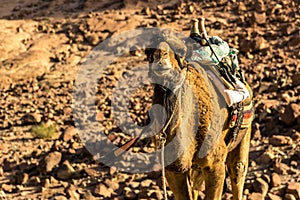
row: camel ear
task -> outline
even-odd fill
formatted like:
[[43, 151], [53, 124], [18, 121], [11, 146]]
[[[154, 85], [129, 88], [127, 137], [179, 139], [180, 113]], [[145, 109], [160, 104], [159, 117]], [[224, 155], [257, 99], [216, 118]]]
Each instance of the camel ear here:
[[172, 49], [174, 53], [175, 54], [181, 57], [185, 57], [186, 56], [187, 48], [183, 40], [176, 36], [173, 32], [165, 31], [164, 31], [162, 35], [163, 36], [163, 40], [168, 44], [169, 44], [170, 49]]
[[164, 42], [162, 42], [158, 45], [157, 49], [161, 50], [162, 51], [169, 52], [170, 50], [170, 45], [169, 47], [168, 43]]

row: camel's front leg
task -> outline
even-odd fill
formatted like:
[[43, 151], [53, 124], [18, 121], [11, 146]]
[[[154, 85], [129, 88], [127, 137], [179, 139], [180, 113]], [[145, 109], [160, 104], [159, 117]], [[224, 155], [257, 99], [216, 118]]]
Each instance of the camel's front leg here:
[[192, 200], [192, 191], [189, 183], [188, 176], [188, 172], [180, 172], [170, 171], [166, 170], [166, 177], [169, 185], [175, 197], [175, 200]]
[[225, 142], [220, 142], [222, 143], [218, 145], [204, 158], [200, 159], [200, 162], [205, 165], [203, 165], [202, 171], [205, 183], [205, 199], [210, 200], [220, 200], [222, 196], [223, 187], [225, 178], [225, 162], [227, 154], [227, 150]]
[[232, 151], [228, 154], [228, 157], [226, 162], [231, 181], [233, 195], [233, 199], [236, 200], [241, 200], [243, 196], [243, 189], [246, 175], [248, 166], [248, 160], [249, 148], [250, 142], [251, 128], [248, 128], [247, 132], [239, 145]]

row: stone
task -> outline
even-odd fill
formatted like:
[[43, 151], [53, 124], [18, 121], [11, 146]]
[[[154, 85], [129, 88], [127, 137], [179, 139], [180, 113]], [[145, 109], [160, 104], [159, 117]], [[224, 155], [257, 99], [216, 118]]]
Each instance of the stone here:
[[119, 184], [117, 180], [114, 180], [114, 181], [110, 179], [106, 179], [105, 182], [106, 185], [114, 191], [118, 190], [119, 188]]
[[292, 194], [288, 194], [290, 193], [286, 194], [285, 195], [285, 200], [296, 200], [296, 197]]
[[281, 197], [271, 193], [268, 193], [267, 195], [269, 199], [270, 200], [282, 200], [282, 198]]
[[93, 193], [95, 194], [93, 195], [99, 196], [103, 196], [105, 198], [110, 198], [113, 193], [113, 192], [112, 188], [108, 188], [105, 184], [101, 183], [99, 183], [94, 189]]
[[296, 27], [297, 26], [293, 23], [288, 23], [284, 25], [283, 25], [281, 29], [281, 32], [286, 35], [290, 35], [297, 30]]
[[274, 153], [270, 151], [267, 151], [265, 152], [255, 160], [257, 162], [255, 163], [262, 164], [267, 164], [271, 163], [271, 162], [274, 158], [275, 157]]
[[133, 181], [129, 183], [129, 186], [134, 189], [139, 188], [140, 184], [139, 182]]
[[109, 173], [110, 175], [114, 175], [117, 171], [117, 168], [113, 166], [111, 168], [110, 166]]
[[86, 40], [92, 45], [94, 46], [98, 44], [100, 41], [99, 37], [97, 36], [99, 35], [93, 34], [87, 34], [86, 36]]
[[80, 199], [80, 195], [81, 194], [77, 193], [76, 188], [75, 186], [71, 184], [66, 190], [66, 194], [67, 194], [69, 199], [75, 200], [79, 200]]
[[297, 198], [295, 199], [300, 199], [300, 182], [289, 182], [287, 186], [286, 192], [292, 194]]
[[255, 6], [255, 8], [257, 12], [264, 12], [266, 9], [265, 5], [263, 0], [256, 0], [255, 2], [254, 0]]
[[260, 193], [259, 193], [253, 192], [255, 193], [252, 193], [249, 195], [248, 200], [265, 200], [264, 196]]
[[57, 200], [68, 200], [68, 198], [62, 195], [56, 195], [52, 198], [50, 199]]
[[266, 18], [267, 20], [266, 15], [266, 14], [265, 12], [259, 13], [261, 12], [254, 12], [253, 16], [254, 20], [257, 24], [261, 25], [266, 23]]
[[293, 34], [291, 39], [289, 40], [288, 45], [292, 46], [296, 46], [300, 44], [300, 31], [297, 31], [297, 32]]
[[190, 13], [194, 13], [195, 9], [194, 6], [190, 5], [189, 5], [188, 9]]
[[282, 115], [281, 113], [280, 120], [283, 122], [288, 126], [291, 126], [296, 120], [300, 115], [300, 105], [295, 103], [290, 103], [292, 104], [287, 105], [284, 110], [284, 112]]
[[280, 175], [276, 173], [272, 173], [271, 178], [271, 185], [272, 187], [276, 187], [281, 185], [281, 179]]
[[265, 49], [269, 46], [268, 43], [263, 37], [259, 36], [255, 38], [254, 37], [253, 45], [254, 45], [252, 50], [257, 51], [259, 51]]
[[71, 115], [72, 113], [72, 108], [68, 106], [69, 107], [65, 107], [63, 110], [64, 114], [67, 115]]
[[276, 172], [276, 173], [284, 175], [288, 173], [287, 172], [290, 168], [289, 166], [283, 163], [278, 163], [278, 162], [272, 167], [274, 168], [274, 172]]
[[292, 80], [292, 84], [293, 86], [297, 86], [300, 85], [300, 73], [295, 73], [297, 74], [293, 74], [291, 78]]
[[83, 193], [83, 198], [81, 199], [90, 200], [96, 200], [97, 198], [93, 196], [91, 192], [89, 191], [87, 191], [84, 195]]
[[238, 10], [241, 11], [247, 11], [247, 8], [244, 2], [239, 2], [238, 6]]
[[2, 184], [2, 186], [1, 187], [4, 192], [8, 192], [9, 193], [13, 192], [14, 188], [15, 188], [14, 185], [8, 184]]
[[58, 169], [56, 173], [57, 177], [62, 180], [67, 180], [76, 175], [76, 171], [75, 170], [69, 162], [68, 160], [64, 161], [63, 163]]
[[75, 127], [71, 126], [67, 128], [63, 134], [63, 140], [66, 142], [71, 140], [72, 139], [74, 138], [72, 137], [78, 134], [78, 131]]
[[273, 145], [274, 146], [278, 146], [289, 145], [293, 143], [293, 141], [291, 137], [287, 136], [277, 135], [273, 135], [273, 137], [272, 135], [270, 139], [269, 137], [269, 143]]
[[50, 152], [44, 159], [42, 163], [42, 166], [46, 172], [51, 172], [55, 166], [56, 166], [60, 163], [62, 156], [63, 155], [59, 152], [55, 151], [56, 152]]
[[147, 180], [143, 180], [141, 183], [141, 187], [149, 188], [151, 185], [153, 181], [149, 179], [145, 179]]
[[39, 123], [41, 122], [41, 118], [42, 118], [41, 114], [35, 113], [29, 113], [25, 114], [22, 118], [23, 124], [34, 124]]
[[267, 174], [263, 174], [261, 177], [262, 179], [268, 183], [268, 186], [270, 184], [271, 180], [270, 176]]
[[138, 199], [137, 196], [138, 196], [136, 192], [132, 191], [129, 187], [125, 187], [124, 189], [125, 195], [125, 199], [131, 200]]
[[23, 173], [22, 177], [21, 178], [21, 184], [23, 184], [23, 185], [27, 183], [29, 179], [29, 175], [27, 173]]
[[267, 183], [261, 178], [257, 178], [253, 184], [253, 188], [255, 192], [257, 192], [261, 193], [263, 197], [265, 197], [267, 193], [269, 188], [268, 183]]

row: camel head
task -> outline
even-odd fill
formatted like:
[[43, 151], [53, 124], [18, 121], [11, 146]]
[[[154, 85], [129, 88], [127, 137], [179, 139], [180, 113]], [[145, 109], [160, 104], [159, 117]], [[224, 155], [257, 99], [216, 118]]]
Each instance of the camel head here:
[[175, 56], [169, 45], [165, 42], [161, 42], [156, 49], [153, 54], [152, 57], [151, 70], [150, 68], [151, 73], [157, 77], [165, 77], [169, 75], [170, 75], [171, 71], [174, 70], [178, 71], [180, 68], [175, 58]]

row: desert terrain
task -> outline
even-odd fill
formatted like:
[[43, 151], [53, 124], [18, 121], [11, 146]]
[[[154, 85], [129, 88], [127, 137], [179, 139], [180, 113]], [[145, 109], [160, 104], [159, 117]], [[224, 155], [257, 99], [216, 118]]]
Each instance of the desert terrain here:
[[[2, 0], [0, 6], [0, 170], [0, 199], [53, 199], [57, 200], [72, 199], [163, 199], [161, 171], [142, 173], [127, 173], [95, 161], [83, 143], [76, 126], [72, 103], [74, 87], [79, 70], [96, 47], [103, 42], [126, 31], [130, 31], [139, 28], [169, 28], [188, 37], [192, 18], [205, 17], [208, 34], [219, 36], [231, 46], [239, 50], [238, 58], [247, 80], [253, 90], [255, 107], [255, 112], [250, 151], [249, 170], [244, 190], [245, 199], [295, 200], [300, 198], [300, 11], [300, 3], [296, 0], [262, 0], [246, 1], [236, 0], [198, 1], [162, 0], [156, 1], [116, 0]], [[143, 46], [137, 46], [135, 50], [125, 55], [106, 69], [98, 81], [95, 104], [98, 111], [94, 117], [105, 131], [107, 137], [117, 145], [123, 144], [131, 138], [116, 126], [111, 111], [113, 89], [123, 74], [146, 62]], [[128, 108], [133, 121], [140, 126], [146, 124], [151, 101], [151, 87], [146, 85], [133, 93], [130, 98]], [[142, 140], [131, 150], [148, 152], [154, 147], [146, 140]], [[222, 199], [232, 199], [229, 179], [228, 184]], [[172, 199], [172, 191], [167, 187], [168, 198]], [[124, 46], [135, 45], [125, 41]], [[200, 191], [200, 196], [204, 199], [204, 194]]]

